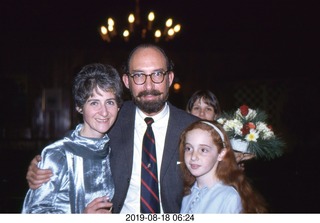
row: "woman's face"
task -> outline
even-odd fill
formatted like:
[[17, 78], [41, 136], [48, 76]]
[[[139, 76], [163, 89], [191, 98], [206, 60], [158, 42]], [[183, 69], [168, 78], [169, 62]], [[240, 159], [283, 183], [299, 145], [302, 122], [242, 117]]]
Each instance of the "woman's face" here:
[[[99, 138], [103, 137], [105, 133], [109, 130], [116, 120], [119, 108], [116, 102], [116, 98], [114, 93], [109, 91], [107, 92], [103, 91], [98, 87], [93, 90], [93, 95], [88, 98], [83, 107], [82, 110], [84, 125], [83, 129], [82, 129], [80, 135], [91, 138]], [[79, 112], [79, 108], [78, 109]]]
[[205, 101], [201, 98], [196, 100], [190, 112], [192, 114], [202, 119], [211, 121], [215, 120], [216, 116], [213, 106], [210, 105], [204, 102]]

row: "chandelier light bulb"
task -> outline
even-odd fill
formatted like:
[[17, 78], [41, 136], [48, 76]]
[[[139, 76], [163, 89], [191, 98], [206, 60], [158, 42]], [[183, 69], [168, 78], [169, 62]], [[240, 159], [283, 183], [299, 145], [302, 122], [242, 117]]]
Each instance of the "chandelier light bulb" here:
[[161, 35], [161, 31], [160, 30], [156, 30], [154, 35], [155, 37], [155, 42], [159, 42]]
[[168, 31], [168, 35], [171, 36], [175, 35], [173, 34], [175, 33], [173, 28], [170, 28]]
[[173, 27], [175, 28], [173, 28], [175, 33], [179, 32], [181, 28], [181, 26], [182, 25], [178, 24]]
[[134, 24], [135, 18], [133, 14], [131, 13], [128, 18], [129, 25], [129, 29], [131, 33], [134, 31]]
[[100, 32], [101, 38], [105, 41], [110, 42], [111, 40], [108, 34], [108, 30], [107, 29], [105, 26], [101, 26], [100, 28]]
[[152, 30], [152, 23], [155, 18], [155, 16], [154, 12], [151, 11], [148, 15], [148, 24], [147, 28], [149, 31]]
[[109, 32], [112, 32], [114, 29], [114, 27], [110, 25], [108, 27]]
[[161, 36], [161, 31], [160, 30], [156, 30], [155, 32], [155, 36], [156, 38], [160, 38]]
[[106, 27], [105, 26], [101, 26], [100, 30], [103, 35], [106, 35], [108, 32]]
[[108, 18], [108, 26], [114, 26], [115, 23], [113, 19], [112, 18]]
[[148, 15], [148, 21], [154, 21], [155, 17], [155, 16], [154, 12], [151, 11]]
[[130, 33], [129, 30], [124, 30], [123, 35], [125, 42], [128, 42]]
[[129, 37], [130, 34], [128, 30], [124, 30], [123, 35], [123, 37], [126, 37], [124, 38]]
[[166, 22], [166, 27], [171, 27], [173, 23], [173, 21], [170, 17]]
[[134, 15], [132, 14], [130, 14], [128, 18], [128, 22], [130, 23], [134, 23], [135, 19]]

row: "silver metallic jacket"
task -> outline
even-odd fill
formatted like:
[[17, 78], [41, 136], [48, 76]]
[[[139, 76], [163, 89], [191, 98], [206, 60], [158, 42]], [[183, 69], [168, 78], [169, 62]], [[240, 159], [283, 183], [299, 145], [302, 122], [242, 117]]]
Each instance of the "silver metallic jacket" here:
[[41, 154], [42, 160], [39, 164], [40, 169], [46, 169], [50, 168], [53, 172], [51, 180], [35, 190], [29, 189], [26, 195], [23, 206], [22, 213], [82, 213], [87, 205], [94, 199], [98, 197], [106, 196], [111, 200], [114, 194], [114, 184], [110, 167], [110, 162], [109, 158], [111, 149], [108, 144], [110, 138], [106, 135], [100, 139], [88, 138], [82, 137], [79, 133], [83, 124], [79, 124], [74, 131], [63, 139], [56, 142], [44, 148]]

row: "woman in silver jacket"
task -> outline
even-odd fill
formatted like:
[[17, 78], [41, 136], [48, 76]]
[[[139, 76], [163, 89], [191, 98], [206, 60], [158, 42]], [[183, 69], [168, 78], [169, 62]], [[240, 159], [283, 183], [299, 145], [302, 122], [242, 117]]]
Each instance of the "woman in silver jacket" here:
[[[109, 138], [106, 133], [116, 120], [119, 109], [122, 104], [122, 85], [120, 77], [116, 69], [109, 65], [104, 65], [96, 63], [84, 66], [75, 78], [72, 91], [77, 111], [82, 114], [83, 120], [83, 124], [78, 124], [73, 131], [62, 139], [44, 148], [41, 155], [42, 159], [38, 166], [45, 169], [49, 168], [54, 172], [51, 180], [35, 190], [29, 189], [27, 193], [24, 201], [22, 213], [111, 213], [112, 208], [108, 202], [104, 202], [112, 199], [114, 194], [114, 184], [110, 167], [110, 153], [111, 149], [108, 144]], [[102, 203], [96, 211], [89, 208], [98, 202]]]

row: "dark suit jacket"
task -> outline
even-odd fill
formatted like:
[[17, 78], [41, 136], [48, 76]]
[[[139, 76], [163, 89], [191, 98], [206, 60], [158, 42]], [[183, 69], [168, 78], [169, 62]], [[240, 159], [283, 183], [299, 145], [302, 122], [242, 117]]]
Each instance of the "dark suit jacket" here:
[[[187, 126], [198, 119], [198, 118], [182, 110], [175, 107], [169, 103], [170, 110], [170, 114], [166, 136], [161, 168], [160, 172], [161, 190], [161, 199], [164, 213], [179, 213], [183, 194], [183, 184], [181, 176], [180, 165], [176, 165], [179, 158], [179, 152], [178, 147], [180, 134]], [[123, 205], [128, 189], [131, 177], [133, 161], [133, 151], [135, 111], [136, 107], [132, 101], [126, 101], [120, 109], [117, 120], [108, 134], [110, 138], [110, 145], [112, 150], [111, 155], [111, 168], [115, 183], [115, 194], [113, 200], [113, 213], [119, 213]]]

